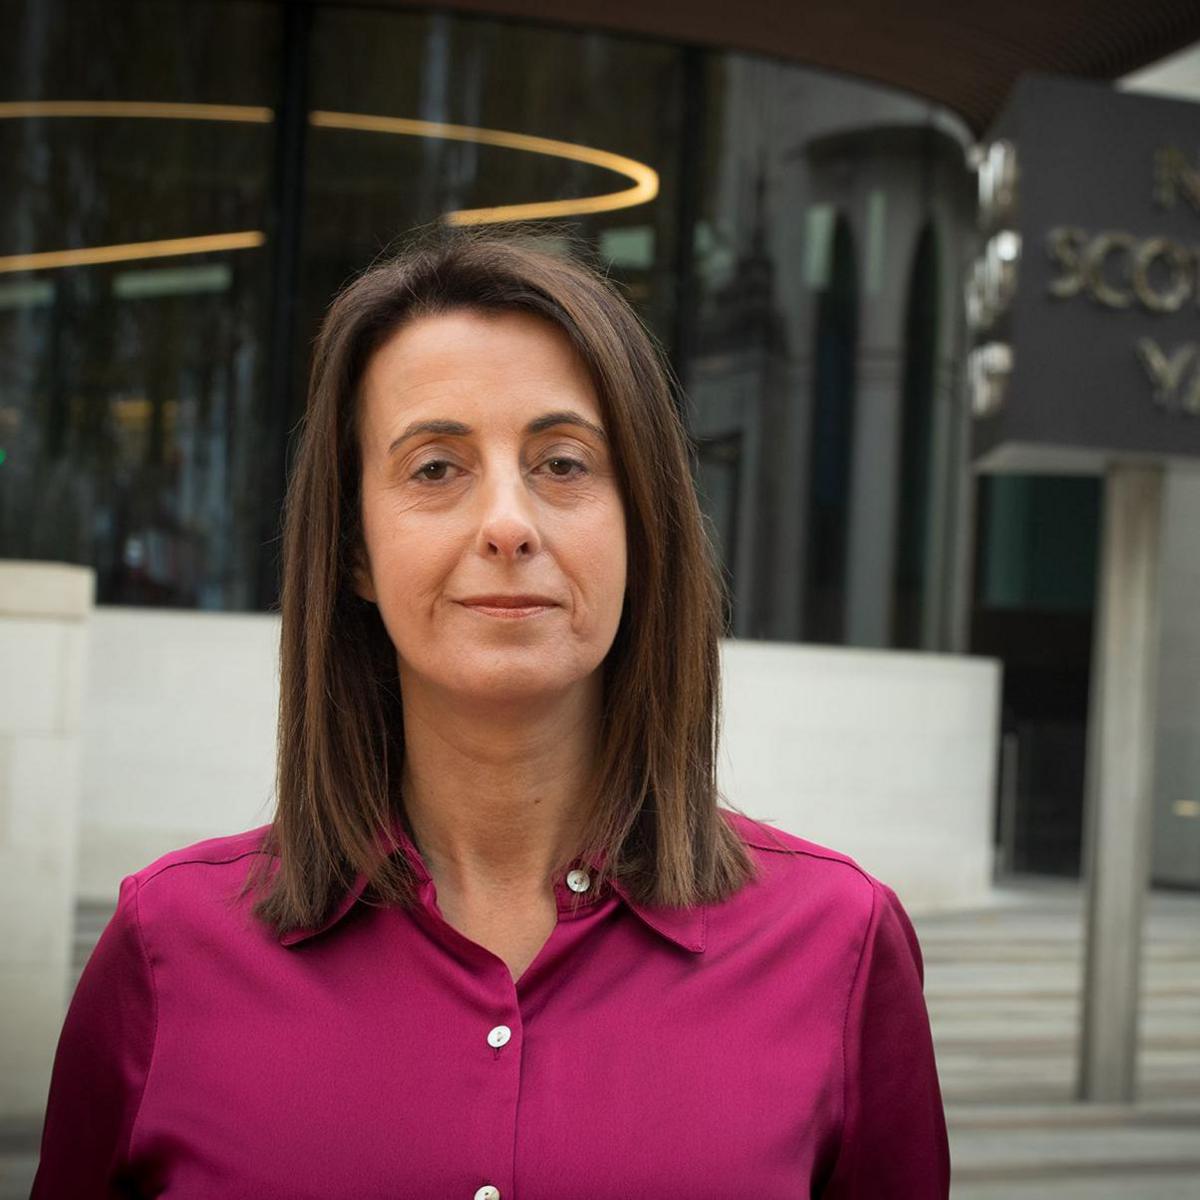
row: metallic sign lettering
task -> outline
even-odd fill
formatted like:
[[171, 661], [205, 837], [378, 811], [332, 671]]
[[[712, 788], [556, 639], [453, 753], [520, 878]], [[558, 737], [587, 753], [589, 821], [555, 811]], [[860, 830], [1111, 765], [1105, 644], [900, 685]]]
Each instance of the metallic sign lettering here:
[[[1150, 337], [1142, 337], [1136, 343], [1137, 354], [1154, 386], [1154, 401], [1166, 409], [1192, 415], [1200, 415], [1200, 363], [1197, 343], [1184, 343], [1168, 355]], [[1191, 375], [1186, 374], [1191, 367]]]
[[1048, 284], [1049, 294], [1065, 300], [1083, 292], [1100, 304], [1113, 309], [1126, 309], [1136, 302], [1148, 310], [1159, 313], [1174, 313], [1197, 296], [1197, 279], [1200, 275], [1200, 245], [1189, 246], [1157, 236], [1139, 240], [1129, 233], [1111, 230], [1092, 236], [1077, 227], [1059, 227], [1049, 231], [1046, 251], [1062, 272]]
[[1157, 203], [1163, 208], [1173, 208], [1181, 191], [1196, 211], [1200, 213], [1200, 170], [1189, 163], [1183, 152], [1176, 147], [1162, 147], [1155, 153], [1155, 173], [1154, 196]]

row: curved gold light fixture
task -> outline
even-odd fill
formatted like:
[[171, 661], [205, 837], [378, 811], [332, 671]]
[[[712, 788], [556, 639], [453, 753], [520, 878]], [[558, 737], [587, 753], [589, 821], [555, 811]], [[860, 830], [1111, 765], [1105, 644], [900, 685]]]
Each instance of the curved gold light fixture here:
[[316, 110], [308, 115], [313, 127], [463, 141], [525, 151], [585, 163], [622, 174], [634, 182], [632, 187], [616, 192], [581, 198], [458, 210], [445, 214], [441, 220], [460, 226], [572, 216], [616, 210], [649, 202], [658, 195], [660, 178], [654, 169], [636, 160], [607, 151], [568, 142], [508, 131], [403, 118]]
[[187, 103], [81, 101], [29, 101], [0, 103], [0, 119], [27, 118], [61, 118], [65, 117], [174, 119], [271, 124], [275, 115], [270, 107]]
[[[252, 230], [227, 233], [119, 244], [0, 257], [0, 273], [24, 272], [164, 257], [169, 257], [257, 248], [265, 243], [265, 233]], [[273, 123], [274, 113], [269, 107], [186, 103], [91, 101], [66, 100], [9, 102], [0, 103], [0, 119], [63, 118], [131, 118], [185, 120], [264, 124]]]
[[[615, 192], [586, 197], [451, 211], [441, 218], [445, 223], [461, 226], [567, 217], [617, 210], [650, 202], [659, 194], [659, 175], [653, 168], [634, 159], [592, 147], [517, 132], [396, 117], [317, 110], [308, 114], [312, 127], [472, 142], [585, 163], [626, 176], [634, 186]], [[63, 118], [122, 118], [187, 120], [266, 124], [274, 122], [273, 110], [260, 106], [154, 102], [63, 100], [0, 102], [0, 119]], [[42, 270], [140, 259], [256, 248], [266, 242], [262, 231], [240, 232], [132, 243], [0, 257], [0, 273]]]
[[178, 256], [257, 248], [265, 243], [265, 235], [260, 231], [244, 231], [231, 233], [160, 240], [0, 257], [0, 273], [31, 271], [100, 264], [141, 259]]

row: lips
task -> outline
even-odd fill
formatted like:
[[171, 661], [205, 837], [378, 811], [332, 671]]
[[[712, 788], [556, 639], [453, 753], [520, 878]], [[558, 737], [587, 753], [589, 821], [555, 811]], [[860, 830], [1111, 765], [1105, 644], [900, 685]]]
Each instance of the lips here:
[[460, 601], [463, 605], [471, 607], [524, 609], [555, 606], [557, 602], [550, 598], [545, 596], [531, 594], [509, 595], [498, 594], [473, 597]]

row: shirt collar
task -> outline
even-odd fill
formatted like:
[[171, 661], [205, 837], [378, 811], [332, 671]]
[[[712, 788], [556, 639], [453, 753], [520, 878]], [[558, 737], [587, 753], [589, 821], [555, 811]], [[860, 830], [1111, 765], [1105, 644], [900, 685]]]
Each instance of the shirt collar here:
[[[707, 908], [703, 904], [684, 908], [647, 905], [634, 899], [619, 881], [613, 880], [610, 885], [628, 907], [654, 932], [686, 950], [696, 953], [705, 951], [707, 931]], [[312, 927], [288, 931], [280, 936], [281, 944], [289, 947], [331, 929], [351, 910], [361, 897], [369, 881], [365, 873], [359, 872], [348, 890], [324, 921]], [[431, 877], [419, 851], [405, 830], [401, 818], [395, 817], [390, 828], [391, 849], [400, 849], [405, 854], [421, 882], [429, 882]], [[386, 849], [387, 841], [381, 838], [381, 843]]]

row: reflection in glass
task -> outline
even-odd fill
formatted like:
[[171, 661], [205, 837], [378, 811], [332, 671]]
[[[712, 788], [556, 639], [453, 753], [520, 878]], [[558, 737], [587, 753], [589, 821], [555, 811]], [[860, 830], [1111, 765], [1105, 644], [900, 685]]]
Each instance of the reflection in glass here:
[[[460, 211], [591, 198], [629, 186], [625, 176], [521, 141], [528, 137], [620, 155], [657, 173], [658, 194], [645, 202], [543, 223], [543, 230], [579, 246], [603, 266], [669, 352], [688, 389], [684, 411], [695, 447], [697, 483], [730, 588], [730, 631], [741, 637], [840, 642], [936, 645], [944, 547], [956, 544], [947, 478], [963, 445], [952, 390], [935, 364], [931, 401], [927, 344], [936, 336], [939, 365], [953, 353], [953, 336], [927, 325], [955, 271], [919, 239], [933, 211], [950, 260], [974, 214], [960, 199], [963, 130], [925, 102], [862, 82], [744, 54], [679, 47], [592, 31], [412, 10], [204, 0], [51, 1], [0, 7], [0, 151], [10, 167], [0, 217], [0, 554], [94, 564], [101, 602], [260, 610], [274, 602], [278, 520], [288, 437], [301, 417], [309, 347], [330, 298], [347, 279], [412, 232]], [[446, 126], [505, 132], [505, 139], [451, 136]]]
[[[946, 498], [960, 458], [962, 421], [949, 371], [938, 372], [936, 420], [910, 426], [903, 437], [905, 315], [911, 266], [932, 211], [957, 248], [973, 228], [972, 193], [962, 151], [966, 135], [929, 106], [881, 87], [746, 55], [706, 54], [699, 161], [696, 168], [693, 287], [685, 299], [688, 358], [679, 367], [690, 391], [688, 417], [698, 449], [702, 498], [719, 536], [733, 599], [732, 630], [741, 637], [883, 646], [890, 640], [894, 581], [893, 561], [899, 528], [924, 517], [901, 512], [918, 485], [900, 483], [904, 471], [925, 473], [946, 511], [923, 537], [939, 552], [954, 543], [954, 513]], [[936, 646], [950, 624], [938, 625], [951, 573], [943, 559], [926, 556], [914, 621]], [[956, 313], [957, 272], [934, 267], [931, 281], [944, 312]], [[939, 364], [954, 354], [953, 322], [937, 331]]]
[[[35, 258], [36, 269], [0, 271], [0, 429], [6, 458], [0, 468], [0, 551], [4, 556], [88, 563], [97, 569], [98, 602], [212, 608], [253, 608], [259, 498], [254, 449], [268, 433], [258, 425], [266, 215], [275, 39], [270, 5], [125, 3], [118, 23], [107, 4], [78, 3], [7, 9], [0, 45], [0, 104], [40, 103], [31, 116], [0, 108], [0, 153], [9, 171], [0, 199], [0, 259], [83, 249], [103, 261], [61, 266]], [[240, 249], [203, 253], [192, 239], [238, 234]], [[241, 112], [173, 111], [180, 104], [236, 104]], [[59, 116], [45, 101], [82, 101]]]
[[[529, 135], [621, 155], [652, 168], [659, 174], [659, 194], [650, 203], [558, 221], [544, 228], [574, 239], [603, 263], [652, 329], [664, 339], [673, 323], [677, 145], [682, 121], [679, 50], [591, 32], [556, 30], [439, 14], [331, 9], [318, 10], [314, 30], [315, 57], [308, 99], [312, 110], [376, 115]], [[460, 210], [591, 197], [628, 188], [631, 180], [595, 165], [528, 150], [445, 137], [392, 135], [323, 126], [309, 129], [304, 240], [303, 345], [337, 285], [407, 234]]]

